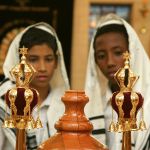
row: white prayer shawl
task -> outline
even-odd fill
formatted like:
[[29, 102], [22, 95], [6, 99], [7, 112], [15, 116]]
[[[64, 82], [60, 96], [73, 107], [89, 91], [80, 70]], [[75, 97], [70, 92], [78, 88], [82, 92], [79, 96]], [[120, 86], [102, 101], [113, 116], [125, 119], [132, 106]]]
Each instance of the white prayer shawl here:
[[[47, 31], [47, 32], [53, 34], [51, 35], [55, 36], [58, 48], [58, 63], [52, 78], [50, 82], [51, 92], [50, 106], [46, 115], [47, 115], [48, 119], [49, 127], [50, 131], [49, 131], [51, 136], [52, 135], [56, 132], [56, 128], [55, 130], [54, 125], [63, 114], [64, 112], [64, 105], [61, 100], [61, 96], [63, 96], [65, 92], [65, 91], [69, 89], [69, 83], [68, 79], [64, 62], [63, 54], [61, 44], [57, 36], [55, 31], [51, 26], [46, 23], [42, 22], [35, 24], [28, 27], [16, 36], [12, 43], [11, 44], [8, 51], [3, 67], [3, 70], [6, 78], [10, 78], [8, 79], [13, 80], [9, 73], [9, 72], [15, 65], [19, 63], [19, 52], [18, 54], [19, 48], [19, 44], [21, 39], [23, 35], [29, 28], [34, 27]], [[5, 132], [8, 139], [12, 145], [13, 149], [15, 146], [16, 139], [15, 136], [11, 136], [8, 131], [12, 132], [8, 129], [9, 130]], [[12, 87], [12, 85], [9, 80], [9, 82], [6, 82], [4, 86], [3, 84], [3, 89], [1, 89], [0, 94], [0, 96], [4, 95], [8, 89]], [[31, 131], [27, 134], [33, 134], [35, 133]], [[0, 102], [3, 103], [1, 100]]]
[[[134, 73], [139, 76], [139, 80], [135, 83], [134, 89], [136, 92], [140, 92], [144, 97], [144, 118], [148, 128], [150, 128], [150, 120], [149, 116], [150, 100], [150, 61], [135, 31], [134, 30], [126, 21], [119, 17], [114, 14], [110, 14], [103, 17], [101, 18], [97, 26], [97, 28], [101, 28], [103, 26], [110, 24], [123, 24], [125, 27], [127, 31], [129, 39], [129, 50], [131, 55], [130, 66]], [[104, 77], [102, 73], [98, 68], [95, 62], [94, 55], [93, 42], [94, 36], [91, 42], [88, 60], [86, 77], [85, 88], [86, 93], [90, 100], [86, 107], [86, 113], [89, 118], [95, 116], [104, 115], [106, 120], [102, 119], [94, 126], [99, 126], [99, 128], [106, 128], [106, 130], [107, 130], [111, 120], [111, 116], [112, 112], [110, 105], [108, 102], [112, 94], [109, 89], [107, 82], [108, 82], [106, 78]], [[106, 144], [108, 144], [110, 150], [119, 150], [121, 149], [121, 145], [122, 135], [118, 133], [111, 133], [107, 131], [106, 131], [106, 136], [107, 136], [105, 145]], [[132, 139], [132, 143], [135, 144], [135, 150], [141, 150], [145, 144], [150, 132], [149, 130], [147, 131], [141, 131], [135, 132]], [[104, 136], [98, 139], [102, 142], [105, 142], [105, 136]]]

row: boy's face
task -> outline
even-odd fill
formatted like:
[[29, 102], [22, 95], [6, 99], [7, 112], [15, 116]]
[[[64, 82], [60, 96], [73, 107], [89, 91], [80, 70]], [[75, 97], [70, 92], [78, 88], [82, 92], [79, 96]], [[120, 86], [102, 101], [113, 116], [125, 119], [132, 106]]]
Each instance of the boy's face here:
[[124, 52], [128, 50], [128, 45], [123, 34], [114, 32], [108, 32], [110, 33], [105, 33], [97, 37], [97, 38], [95, 42], [95, 60], [99, 68], [109, 81], [111, 84], [116, 83], [115, 78], [114, 80], [114, 75], [119, 68], [124, 66], [124, 61], [122, 55]]
[[35, 75], [34, 79], [31, 81], [30, 85], [35, 88], [37, 88], [37, 89], [42, 87], [43, 88], [49, 86], [49, 81], [50, 81], [52, 77], [56, 67], [57, 67], [57, 61], [52, 49], [45, 44], [41, 44], [43, 45], [38, 45], [34, 46], [30, 49], [28, 51], [27, 59], [28, 63], [29, 63], [34, 67], [37, 72]]

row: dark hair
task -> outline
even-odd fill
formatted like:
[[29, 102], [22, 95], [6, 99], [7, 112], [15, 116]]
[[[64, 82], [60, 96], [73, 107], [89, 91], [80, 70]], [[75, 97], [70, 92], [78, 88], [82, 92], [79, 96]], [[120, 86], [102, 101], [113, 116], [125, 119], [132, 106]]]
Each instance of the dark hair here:
[[56, 39], [53, 35], [43, 30], [38, 28], [32, 27], [33, 28], [29, 28], [23, 35], [20, 42], [19, 47], [23, 47], [23, 46], [29, 49], [36, 45], [46, 44], [53, 50], [55, 55], [56, 55], [57, 50], [57, 46]]
[[93, 47], [95, 50], [95, 44], [97, 37], [106, 33], [113, 32], [115, 32], [122, 33], [126, 40], [127, 44], [129, 43], [128, 40], [128, 34], [125, 27], [123, 26], [125, 25], [115, 24], [109, 24], [111, 25], [106, 25], [100, 28], [98, 28], [96, 34], [94, 38]]

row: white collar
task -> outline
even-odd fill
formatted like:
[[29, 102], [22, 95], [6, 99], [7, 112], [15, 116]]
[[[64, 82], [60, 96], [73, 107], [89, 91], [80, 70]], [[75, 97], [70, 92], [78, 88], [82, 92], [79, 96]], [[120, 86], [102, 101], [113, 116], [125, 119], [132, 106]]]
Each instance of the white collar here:
[[44, 107], [45, 106], [50, 106], [51, 94], [51, 92], [49, 92], [49, 93], [45, 100], [41, 103], [40, 108]]

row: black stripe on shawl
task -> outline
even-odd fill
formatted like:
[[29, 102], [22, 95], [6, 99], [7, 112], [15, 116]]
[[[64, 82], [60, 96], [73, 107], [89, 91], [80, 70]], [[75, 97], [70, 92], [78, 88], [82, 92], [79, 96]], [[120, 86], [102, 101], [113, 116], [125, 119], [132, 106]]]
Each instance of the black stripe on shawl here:
[[5, 95], [2, 95], [1, 98], [4, 102], [5, 99]]
[[[105, 134], [106, 132], [107, 131], [103, 128], [99, 129], [94, 129], [92, 132], [92, 134], [96, 135], [99, 134]], [[89, 119], [90, 121], [100, 119], [104, 119], [104, 115], [101, 115], [99, 116], [90, 117]]]
[[[26, 145], [27, 143], [27, 149], [30, 150], [36, 150], [38, 146], [37, 143], [36, 139], [36, 135], [31, 135], [31, 136], [27, 134], [26, 142], [27, 140]], [[47, 125], [47, 129], [48, 137], [50, 137], [50, 132], [48, 122], [45, 124]]]
[[32, 135], [34, 136], [28, 136], [26, 137], [26, 141], [27, 149], [30, 150], [36, 150], [38, 146], [37, 145], [36, 139], [36, 135]]
[[47, 129], [48, 137], [50, 137], [50, 131], [49, 127], [48, 122], [46, 123]]
[[100, 119], [104, 119], [104, 115], [102, 115], [98, 116], [90, 117], [89, 120], [93, 120]]
[[[134, 147], [135, 147], [135, 143], [131, 143], [131, 146]], [[122, 139], [120, 142], [122, 143]]]
[[[0, 84], [0, 86], [3, 86], [3, 84], [4, 84], [9, 81], [13, 84], [15, 84], [15, 82], [10, 80], [9, 78], [5, 78]], [[5, 94], [3, 95], [1, 95], [1, 99], [4, 100], [5, 100]], [[1, 88], [2, 88], [3, 87], [1, 87]]]
[[143, 149], [141, 150], [149, 150], [150, 148], [150, 134], [145, 145]]
[[9, 78], [6, 78], [0, 82], [0, 86], [6, 82], [9, 81]]
[[105, 134], [106, 132], [106, 130], [104, 129], [96, 129], [98, 130], [94, 130], [93, 129], [92, 134], [96, 135], [99, 134]]
[[5, 116], [7, 115], [7, 116], [11, 115], [7, 112], [6, 111], [6, 110], [0, 106], [0, 118], [4, 121]]
[[[6, 113], [4, 109], [1, 107], [0, 108], [0, 123], [1, 127], [4, 121], [5, 117], [6, 114], [4, 113]], [[9, 128], [13, 133], [14, 134], [16, 135], [16, 129], [12, 128]], [[9, 116], [8, 112], [7, 115]]]

